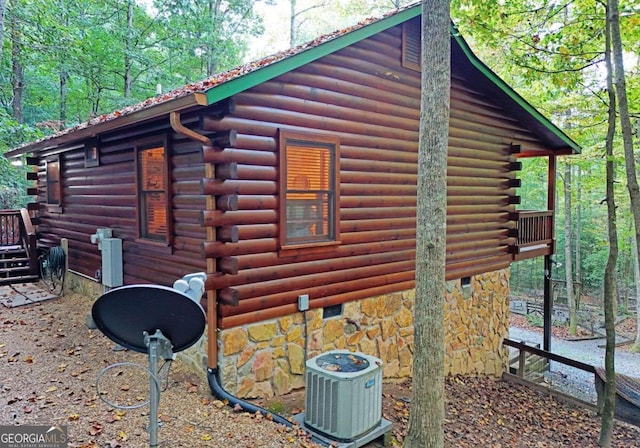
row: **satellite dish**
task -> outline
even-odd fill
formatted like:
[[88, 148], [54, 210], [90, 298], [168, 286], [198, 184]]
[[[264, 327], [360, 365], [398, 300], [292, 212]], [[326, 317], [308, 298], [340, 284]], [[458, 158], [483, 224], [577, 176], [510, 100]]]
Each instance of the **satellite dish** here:
[[109, 291], [97, 299], [92, 308], [92, 316], [98, 329], [106, 336], [116, 343], [131, 350], [142, 353], [149, 353], [148, 345], [145, 339], [145, 334], [153, 334], [158, 330], [170, 341], [173, 352], [179, 352], [196, 343], [204, 332], [206, 320], [205, 314], [200, 304], [181, 291], [160, 285], [132, 285], [118, 288]]

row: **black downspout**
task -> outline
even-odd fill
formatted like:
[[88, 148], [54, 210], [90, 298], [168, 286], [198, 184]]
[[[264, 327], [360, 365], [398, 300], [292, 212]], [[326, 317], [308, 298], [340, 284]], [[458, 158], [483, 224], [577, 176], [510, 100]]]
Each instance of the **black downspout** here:
[[[207, 371], [208, 382], [213, 395], [222, 400], [226, 400], [229, 404], [233, 406], [237, 404], [245, 411], [251, 413], [259, 412], [266, 416], [268, 413], [271, 417], [270, 419], [275, 422], [286, 426], [290, 428], [294, 427], [293, 423], [282, 416], [273, 413], [261, 407], [248, 402], [230, 394], [221, 385], [218, 378], [218, 369], [214, 369], [208, 368]], [[307, 431], [312, 442], [327, 447], [331, 445], [328, 442]]]

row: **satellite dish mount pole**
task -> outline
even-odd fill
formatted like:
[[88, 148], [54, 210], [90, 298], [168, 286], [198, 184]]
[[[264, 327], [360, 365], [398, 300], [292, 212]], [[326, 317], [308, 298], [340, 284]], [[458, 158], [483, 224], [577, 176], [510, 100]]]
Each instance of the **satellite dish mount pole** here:
[[150, 417], [149, 429], [150, 441], [150, 448], [158, 448], [158, 410], [160, 398], [160, 389], [157, 375], [159, 357], [169, 361], [173, 359], [172, 343], [162, 333], [158, 328], [155, 332], [152, 336], [146, 331], [143, 332], [145, 345], [147, 346], [148, 351], [150, 378], [150, 397], [149, 401]]

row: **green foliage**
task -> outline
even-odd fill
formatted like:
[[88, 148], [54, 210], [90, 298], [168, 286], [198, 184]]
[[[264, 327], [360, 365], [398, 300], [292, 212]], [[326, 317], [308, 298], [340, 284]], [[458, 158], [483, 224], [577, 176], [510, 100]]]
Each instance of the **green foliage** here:
[[[42, 0], [35, 2], [16, 0], [9, 3], [6, 16], [6, 30], [18, 27], [22, 42], [21, 62], [24, 68], [24, 122], [31, 124], [47, 121], [62, 121], [61, 125], [73, 124], [154, 96], [159, 83], [166, 91], [234, 66], [242, 61], [248, 37], [262, 32], [261, 18], [252, 11], [256, 0], [236, 0], [228, 2], [202, 2], [191, 0], [158, 1], [155, 9], [146, 9], [133, 0], [78, 0], [74, 2], [59, 0]], [[0, 103], [9, 114], [13, 99], [13, 87], [11, 83], [12, 42], [5, 30], [0, 71]]]
[[543, 323], [543, 318], [540, 314], [536, 313], [534, 313], [526, 315], [526, 318], [529, 324], [536, 327], [543, 327], [544, 321]]
[[[478, 55], [532, 104], [561, 127], [583, 147], [582, 155], [570, 159], [570, 164], [579, 165], [582, 173], [579, 180], [573, 175], [573, 228], [577, 229], [580, 218], [581, 267], [582, 281], [586, 290], [598, 291], [601, 287], [608, 250], [605, 197], [605, 164], [604, 149], [608, 103], [604, 80], [605, 67], [603, 63], [605, 16], [604, 3], [581, 0], [566, 2], [520, 0], [516, 1], [454, 0], [451, 7], [454, 22]], [[618, 262], [618, 277], [622, 285], [634, 283], [633, 270], [629, 269], [631, 224], [621, 143], [616, 140], [613, 158], [617, 168], [615, 189], [622, 254], [629, 253]], [[528, 161], [521, 173], [522, 185], [518, 192], [522, 199], [522, 209], [545, 207], [546, 201], [544, 168]], [[640, 51], [640, 21], [635, 3], [623, 0], [620, 5], [623, 40], [631, 62], [636, 62]], [[564, 219], [562, 178], [560, 174], [556, 188], [556, 254], [553, 258], [561, 264], [554, 267], [553, 278], [564, 278]], [[627, 87], [634, 116], [640, 117], [640, 72], [637, 65], [627, 72]], [[528, 288], [540, 283], [529, 276], [532, 271], [524, 261], [512, 265], [511, 287]], [[576, 215], [579, 206], [581, 217]]]
[[23, 207], [28, 203], [28, 197], [26, 193], [27, 188], [30, 184], [26, 179], [27, 168], [23, 165], [19, 166], [15, 166], [3, 155], [9, 149], [20, 144], [40, 137], [43, 133], [39, 130], [16, 122], [9, 115], [0, 110], [0, 209], [13, 209]]

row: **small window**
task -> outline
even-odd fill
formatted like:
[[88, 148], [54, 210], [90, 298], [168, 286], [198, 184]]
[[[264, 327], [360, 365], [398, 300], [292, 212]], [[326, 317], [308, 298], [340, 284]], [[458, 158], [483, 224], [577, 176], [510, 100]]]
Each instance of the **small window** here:
[[337, 241], [339, 230], [337, 222], [339, 206], [338, 174], [339, 170], [339, 141], [332, 137], [282, 132], [280, 136], [280, 177], [280, 196], [281, 200], [280, 219], [281, 246], [302, 245]]
[[46, 161], [46, 180], [47, 202], [48, 205], [60, 206], [62, 194], [60, 167], [60, 163], [59, 156], [54, 156], [56, 157]]
[[471, 277], [465, 277], [461, 279], [461, 283], [462, 295], [463, 299], [468, 299], [472, 297], [472, 290]]
[[99, 151], [97, 142], [93, 141], [85, 144], [84, 155], [84, 163], [85, 167], [94, 167], [99, 166]]
[[420, 16], [409, 21], [403, 23], [402, 30], [402, 66], [409, 69], [417, 71], [421, 71], [421, 45], [421, 25]]
[[336, 304], [338, 305], [334, 305], [328, 306], [323, 308], [323, 319], [327, 319], [329, 318], [341, 316], [343, 311], [343, 307], [342, 304]]
[[138, 234], [141, 239], [165, 243], [169, 243], [169, 204], [167, 184], [167, 164], [166, 149], [164, 143], [155, 143], [157, 144], [140, 146], [136, 147], [137, 159], [138, 187], [138, 219], [139, 223]]

